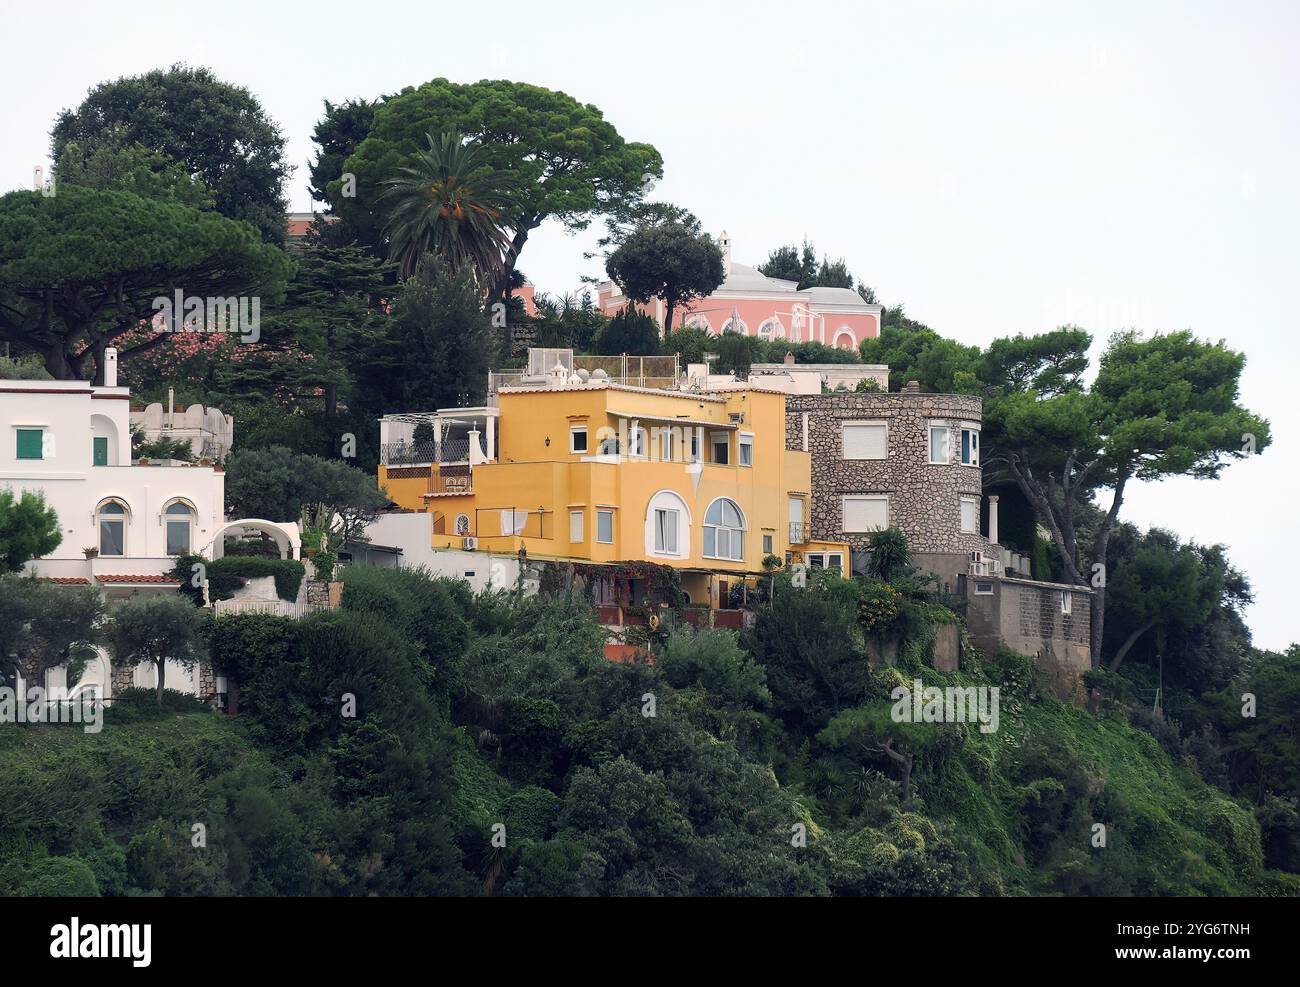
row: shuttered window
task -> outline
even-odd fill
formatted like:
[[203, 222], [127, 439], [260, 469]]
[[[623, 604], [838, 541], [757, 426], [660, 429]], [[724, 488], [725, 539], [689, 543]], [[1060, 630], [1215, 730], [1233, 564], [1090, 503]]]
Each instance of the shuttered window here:
[[843, 497], [843, 532], [867, 532], [882, 529], [888, 526], [888, 498], [884, 495], [851, 495]]
[[887, 428], [884, 422], [852, 422], [843, 424], [843, 459], [848, 460], [874, 460], [885, 459], [887, 454]]

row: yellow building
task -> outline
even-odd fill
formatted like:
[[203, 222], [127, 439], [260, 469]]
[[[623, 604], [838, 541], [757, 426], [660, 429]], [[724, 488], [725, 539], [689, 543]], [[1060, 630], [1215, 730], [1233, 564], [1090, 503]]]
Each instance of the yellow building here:
[[[731, 590], [762, 574], [765, 556], [849, 570], [848, 544], [809, 540], [810, 454], [786, 449], [785, 394], [746, 385], [706, 393], [655, 389], [598, 380], [581, 381], [558, 370], [542, 383], [498, 389], [495, 407], [445, 409], [432, 414], [389, 416], [381, 425], [383, 449], [378, 479], [399, 507], [433, 513], [433, 547], [527, 554], [530, 559], [591, 563], [652, 562], [680, 569], [682, 587], [692, 604], [728, 608]], [[421, 419], [432, 424], [433, 441], [416, 442], [412, 432]]]

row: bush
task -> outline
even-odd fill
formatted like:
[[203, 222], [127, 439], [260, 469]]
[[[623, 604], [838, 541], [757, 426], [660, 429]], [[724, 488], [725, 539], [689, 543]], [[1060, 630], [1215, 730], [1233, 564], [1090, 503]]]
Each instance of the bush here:
[[189, 596], [198, 606], [202, 603], [202, 588], [194, 585], [195, 565], [202, 565], [206, 572], [210, 601], [231, 599], [248, 579], [269, 576], [274, 577], [277, 596], [286, 601], [296, 601], [305, 572], [303, 563], [296, 560], [274, 559], [258, 556], [235, 556], [207, 561], [199, 555], [180, 556], [170, 574], [181, 583], [181, 592]]
[[38, 859], [35, 863], [32, 874], [23, 885], [19, 893], [27, 897], [100, 897], [100, 890], [91, 867], [81, 858], [56, 856]]

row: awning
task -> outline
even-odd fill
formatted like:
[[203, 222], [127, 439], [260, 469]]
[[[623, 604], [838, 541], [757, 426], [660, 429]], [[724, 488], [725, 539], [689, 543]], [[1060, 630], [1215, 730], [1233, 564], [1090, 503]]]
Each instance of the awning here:
[[699, 427], [716, 430], [733, 430], [739, 427], [735, 422], [721, 422], [699, 419], [671, 417], [673, 416], [641, 413], [633, 413], [611, 410], [607, 413], [615, 418], [663, 423], [682, 426]]

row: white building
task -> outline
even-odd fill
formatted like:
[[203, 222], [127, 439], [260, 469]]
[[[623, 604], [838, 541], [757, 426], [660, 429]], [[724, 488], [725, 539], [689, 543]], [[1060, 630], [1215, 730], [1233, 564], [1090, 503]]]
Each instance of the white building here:
[[[65, 380], [0, 380], [0, 487], [20, 496], [28, 490], [40, 493], [57, 514], [62, 540], [53, 553], [27, 563], [26, 572], [64, 584], [98, 586], [110, 602], [142, 592], [174, 592], [180, 585], [168, 576], [178, 556], [192, 553], [215, 559], [223, 554], [225, 533], [252, 528], [272, 534], [285, 557], [298, 558], [300, 540], [294, 527], [252, 519], [227, 522], [224, 510], [224, 474], [221, 467], [184, 464], [136, 464], [132, 462], [128, 388], [117, 386], [116, 350], [106, 350], [105, 386]], [[99, 697], [108, 698], [111, 691], [107, 659], [91, 663], [78, 688], [94, 689]], [[198, 692], [198, 675], [177, 670], [166, 683], [184, 691]], [[135, 685], [150, 686], [153, 674], [148, 665], [135, 670]], [[63, 669], [56, 669], [45, 685], [62, 685]]]

